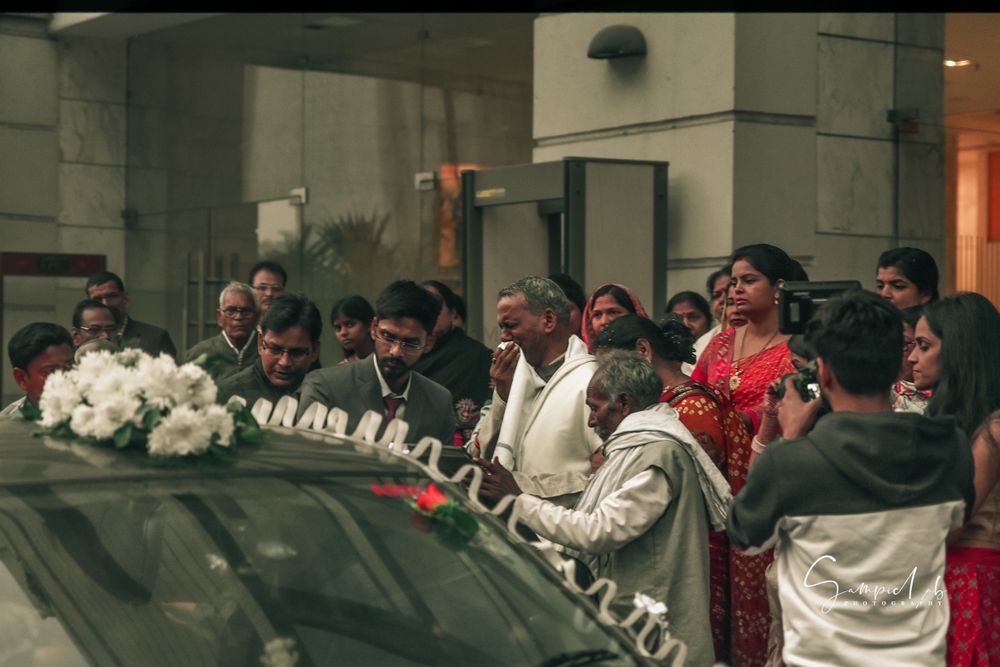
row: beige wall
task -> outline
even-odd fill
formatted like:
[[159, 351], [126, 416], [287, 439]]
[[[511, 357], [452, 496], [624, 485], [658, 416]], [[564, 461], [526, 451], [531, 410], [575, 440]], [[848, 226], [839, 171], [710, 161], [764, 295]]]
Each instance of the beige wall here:
[[[944, 274], [944, 160], [943, 111], [943, 58], [944, 16], [939, 14], [821, 14], [819, 24], [819, 101], [817, 123], [818, 191], [817, 246], [823, 249], [810, 269], [817, 277], [856, 278], [870, 286], [878, 253], [893, 245], [894, 224], [900, 244], [924, 248], [935, 256]], [[901, 135], [898, 164], [891, 125], [884, 120], [887, 108], [918, 108], [922, 120], [917, 133]]]
[[[670, 161], [668, 216], [668, 262], [671, 266], [669, 285], [696, 280], [704, 267], [720, 264], [725, 253], [715, 242], [731, 236], [734, 124], [731, 112], [736, 84], [733, 51], [734, 16], [725, 14], [556, 14], [536, 19], [535, 50], [534, 162], [542, 162], [572, 156]], [[647, 38], [648, 57], [632, 62], [592, 60], [585, 56], [591, 39], [603, 27], [618, 23], [639, 26]], [[583, 285], [588, 293], [596, 285]]]
[[[668, 294], [684, 289], [704, 290], [704, 279], [735, 246], [753, 242], [774, 242], [802, 260], [813, 279], [855, 278], [869, 285], [878, 253], [893, 245], [898, 172], [898, 240], [930, 250], [943, 265], [944, 205], [942, 106], [943, 15], [843, 14], [553, 14], [536, 20], [534, 134], [536, 163], [570, 155], [669, 160]], [[647, 39], [648, 56], [631, 63], [587, 59], [588, 42], [603, 27], [618, 23], [636, 25]], [[923, 123], [918, 133], [904, 135], [897, 166], [893, 132], [885, 113], [894, 106], [919, 108]]]
[[[4, 153], [0, 163], [0, 251], [56, 252], [106, 255], [109, 268], [124, 275], [124, 224], [120, 214], [124, 205], [125, 126], [125, 54], [123, 41], [78, 38], [55, 41], [46, 36], [46, 17], [0, 15], [0, 143]], [[13, 278], [5, 279], [3, 338], [4, 343], [21, 327], [32, 321], [52, 321], [69, 327], [73, 307], [83, 296], [84, 278]], [[12, 400], [20, 393], [11, 377], [4, 346], [3, 401]]]
[[[301, 213], [306, 224], [317, 225], [350, 216], [388, 216], [381, 244], [345, 242], [339, 246], [350, 267], [321, 252], [284, 252], [279, 257], [289, 271], [291, 289], [305, 291], [326, 315], [335, 298], [357, 291], [373, 301], [380, 289], [398, 277], [458, 279], [457, 267], [444, 272], [438, 269], [438, 193], [415, 190], [414, 174], [436, 170], [445, 161], [499, 166], [531, 161], [531, 88], [484, 81], [478, 92], [452, 90], [439, 86], [345, 74], [258, 66], [235, 61], [217, 62], [211, 54], [190, 52], [162, 40], [141, 38], [130, 43], [130, 87], [128, 161], [128, 206], [138, 214], [127, 236], [131, 290], [141, 290], [144, 302], [157, 307], [179, 345], [183, 281], [188, 252], [207, 245], [209, 207], [217, 237], [222, 216], [231, 217], [229, 226], [239, 238], [214, 241], [209, 254], [257, 258], [256, 225], [267, 224], [246, 208], [231, 205], [287, 197], [293, 188], [306, 187], [308, 195]], [[324, 332], [323, 364], [334, 363], [340, 354], [332, 329]], [[307, 238], [307, 247], [318, 240], [315, 234]]]
[[[56, 45], [45, 38], [43, 21], [0, 15], [0, 143], [3, 153], [0, 163], [0, 251], [51, 251], [60, 245], [59, 202], [59, 88]], [[5, 405], [21, 393], [12, 378], [6, 343], [17, 330], [33, 321], [57, 321], [56, 307], [57, 279], [9, 277], [4, 280], [3, 309], [3, 348], [2, 401]]]

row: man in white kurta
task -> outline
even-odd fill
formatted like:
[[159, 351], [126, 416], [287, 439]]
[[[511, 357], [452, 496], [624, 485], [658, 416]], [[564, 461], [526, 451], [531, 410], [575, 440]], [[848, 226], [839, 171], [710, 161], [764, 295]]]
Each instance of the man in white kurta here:
[[547, 278], [527, 277], [500, 291], [497, 309], [501, 340], [509, 345], [495, 353], [491, 373], [495, 386], [490, 410], [483, 416], [469, 447], [470, 454], [490, 458], [495, 455], [506, 468], [528, 475], [567, 474], [568, 484], [556, 493], [580, 492], [591, 469], [590, 458], [601, 445], [601, 440], [587, 424], [586, 389], [596, 367], [596, 360], [587, 351], [584, 342], [569, 332], [569, 303], [559, 286]]
[[528, 494], [499, 463], [476, 459], [485, 471], [481, 493], [496, 500], [510, 492], [518, 496], [515, 505], [522, 522], [543, 538], [563, 546], [586, 563], [594, 576], [613, 579], [619, 587], [615, 603], [623, 617], [630, 611], [632, 596], [638, 592], [666, 603], [670, 631], [688, 645], [687, 665], [711, 665], [714, 660], [709, 617], [709, 573], [707, 532], [710, 522], [717, 529], [723, 525], [730, 496], [727, 482], [668, 405], [656, 403], [662, 386], [650, 363], [628, 352], [613, 352], [602, 358], [588, 389], [589, 422], [604, 440], [605, 461], [592, 477], [572, 510]]

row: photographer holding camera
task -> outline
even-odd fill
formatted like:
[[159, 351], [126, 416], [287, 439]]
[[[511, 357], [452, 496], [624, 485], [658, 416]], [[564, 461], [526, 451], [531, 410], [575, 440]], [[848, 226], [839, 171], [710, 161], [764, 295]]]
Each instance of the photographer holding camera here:
[[944, 663], [949, 604], [942, 581], [945, 567], [945, 540], [949, 531], [961, 525], [974, 498], [970, 449], [952, 419], [891, 412], [889, 393], [901, 364], [902, 328], [899, 312], [873, 293], [853, 291], [827, 301], [809, 324], [805, 340], [816, 352], [816, 380], [832, 412], [817, 420], [821, 399], [803, 400], [794, 377], [786, 377], [778, 417], [784, 436], [759, 453], [729, 515], [727, 530], [732, 544], [753, 554], [781, 542], [776, 556], [779, 597], [784, 613], [784, 662], [788, 664], [857, 664], [874, 658], [878, 663], [913, 664]]

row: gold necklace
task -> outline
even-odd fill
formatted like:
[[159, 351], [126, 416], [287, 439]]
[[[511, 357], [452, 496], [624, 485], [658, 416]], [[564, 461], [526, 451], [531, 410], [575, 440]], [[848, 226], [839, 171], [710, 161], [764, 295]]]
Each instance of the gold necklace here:
[[[776, 330], [761, 349], [756, 353], [745, 358], [735, 359], [731, 362], [731, 374], [729, 380], [730, 391], [734, 392], [738, 389], [742, 382], [742, 375], [754, 362], [770, 345], [776, 337], [779, 332]], [[746, 331], [740, 342], [740, 353], [742, 353], [744, 343], [745, 345]], [[737, 363], [745, 362], [750, 361], [745, 367], [738, 367]]]

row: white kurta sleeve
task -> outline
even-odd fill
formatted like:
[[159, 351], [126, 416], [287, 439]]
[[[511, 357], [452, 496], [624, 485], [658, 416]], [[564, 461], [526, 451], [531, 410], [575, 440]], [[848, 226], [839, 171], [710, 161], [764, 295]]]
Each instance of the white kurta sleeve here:
[[527, 494], [521, 494], [516, 501], [522, 521], [537, 534], [553, 542], [590, 554], [604, 554], [620, 548], [646, 532], [667, 509], [670, 497], [668, 480], [664, 472], [657, 468], [649, 468], [628, 480], [622, 487], [602, 500], [595, 510], [591, 513], [568, 509]]

